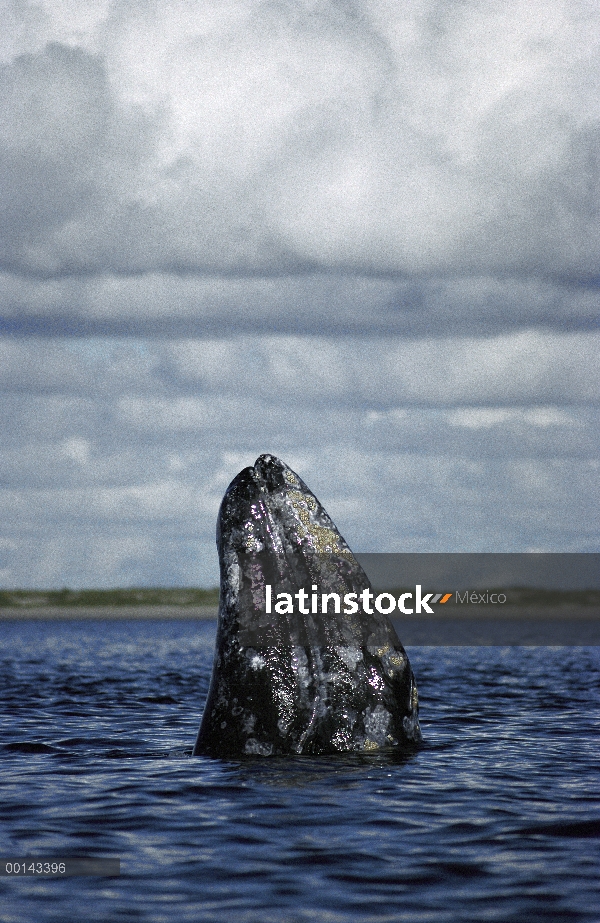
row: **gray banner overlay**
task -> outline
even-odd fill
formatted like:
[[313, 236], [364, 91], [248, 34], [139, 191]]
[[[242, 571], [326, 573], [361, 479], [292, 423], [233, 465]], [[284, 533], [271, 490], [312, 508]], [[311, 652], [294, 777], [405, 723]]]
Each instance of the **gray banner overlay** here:
[[58, 878], [84, 876], [100, 876], [112, 877], [120, 875], [120, 858], [79, 858], [33, 857], [25, 858], [21, 857], [13, 858], [0, 858], [0, 877], [27, 877], [31, 878], [52, 877]]
[[504, 611], [501, 616], [486, 615], [457, 616], [456, 608], [443, 617], [427, 616], [392, 620], [401, 641], [406, 647], [425, 646], [600, 646], [600, 609], [591, 610], [583, 617], [556, 612], [539, 610], [526, 612]]
[[[240, 555], [241, 644], [247, 646], [266, 647], [271, 633], [276, 632], [281, 641], [302, 646], [308, 637], [321, 646], [344, 642], [348, 629], [359, 645], [378, 643], [387, 614], [404, 645], [600, 645], [600, 554], [549, 553], [511, 554], [356, 554], [350, 559], [337, 555], [293, 556], [281, 562], [258, 555]], [[353, 590], [360, 609], [344, 607], [344, 593]], [[337, 593], [341, 602], [336, 612], [331, 600], [325, 605], [324, 594]], [[362, 591], [371, 584], [372, 594], [363, 602]], [[301, 599], [296, 595], [300, 588], [307, 592]], [[278, 599], [290, 601], [275, 607]]]
[[529, 553], [525, 554], [491, 553], [406, 554], [402, 553], [361, 553], [353, 555], [365, 571], [375, 589], [406, 588], [419, 584], [429, 591], [444, 592], [502, 590], [507, 594], [509, 604], [519, 600], [515, 590], [537, 590], [543, 593], [594, 590], [600, 591], [600, 553]]

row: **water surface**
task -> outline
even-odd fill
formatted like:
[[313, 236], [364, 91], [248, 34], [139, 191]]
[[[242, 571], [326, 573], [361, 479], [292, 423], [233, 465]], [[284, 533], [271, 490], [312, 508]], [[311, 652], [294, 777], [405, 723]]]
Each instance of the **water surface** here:
[[0, 853], [4, 856], [104, 856], [121, 858], [121, 878], [0, 879], [1, 921], [172, 921], [265, 923], [404, 921], [541, 923], [551, 921], [600, 921], [600, 647], [415, 647], [408, 650], [419, 686], [424, 747], [415, 754], [227, 761], [190, 757], [209, 681], [215, 633], [215, 622], [134, 620], [130, 621], [0, 621], [0, 694], [1, 746]]

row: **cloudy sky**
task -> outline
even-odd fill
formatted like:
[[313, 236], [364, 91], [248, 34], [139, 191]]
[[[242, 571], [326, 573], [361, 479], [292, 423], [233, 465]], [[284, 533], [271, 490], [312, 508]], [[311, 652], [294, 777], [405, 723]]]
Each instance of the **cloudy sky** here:
[[594, 0], [107, 0], [3, 0], [0, 42], [0, 585], [5, 586], [212, 585], [218, 580], [214, 530], [219, 501], [230, 478], [264, 451], [279, 455], [305, 478], [355, 551], [598, 551], [600, 226], [600, 8]]

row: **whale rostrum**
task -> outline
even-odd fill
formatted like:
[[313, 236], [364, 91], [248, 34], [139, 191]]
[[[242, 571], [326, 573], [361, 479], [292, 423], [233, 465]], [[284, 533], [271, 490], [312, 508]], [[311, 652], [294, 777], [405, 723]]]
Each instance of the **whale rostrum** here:
[[227, 489], [218, 515], [217, 534], [221, 579], [218, 627], [212, 677], [194, 752], [223, 758], [256, 755], [326, 754], [405, 747], [420, 741], [417, 688], [408, 658], [387, 615], [349, 603], [371, 588], [367, 577], [321, 504], [296, 473], [272, 455], [261, 455], [253, 465], [240, 472]]

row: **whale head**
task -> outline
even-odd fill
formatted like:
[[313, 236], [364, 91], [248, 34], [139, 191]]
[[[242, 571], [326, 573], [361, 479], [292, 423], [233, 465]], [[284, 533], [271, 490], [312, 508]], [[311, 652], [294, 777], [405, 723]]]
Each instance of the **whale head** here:
[[261, 455], [253, 465], [240, 472], [226, 490], [218, 516], [217, 539], [221, 576], [218, 631], [212, 679], [194, 753], [221, 756], [315, 754], [395, 748], [420, 741], [417, 689], [408, 659], [388, 617], [377, 612], [367, 612], [356, 602], [371, 588], [367, 577], [323, 506], [296, 473], [273, 455]]

